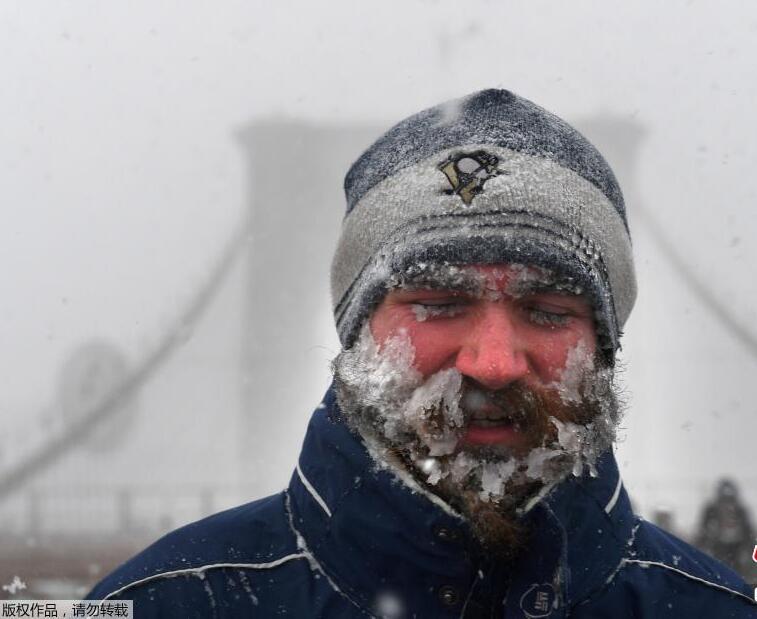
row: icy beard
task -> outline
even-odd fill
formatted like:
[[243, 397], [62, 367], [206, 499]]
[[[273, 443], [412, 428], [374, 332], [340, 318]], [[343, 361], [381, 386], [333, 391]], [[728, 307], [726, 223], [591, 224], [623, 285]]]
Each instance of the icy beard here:
[[[581, 344], [571, 351], [559, 382], [538, 390], [516, 383], [497, 391], [488, 390], [451, 368], [424, 378], [413, 367], [414, 349], [406, 332], [386, 340], [380, 352], [366, 324], [353, 348], [339, 353], [333, 364], [338, 401], [347, 424], [360, 435], [378, 467], [389, 469], [412, 488], [426, 493], [429, 498], [464, 515], [485, 549], [498, 556], [511, 559], [527, 541], [528, 535], [522, 516], [569, 475], [581, 476], [585, 470], [596, 476], [596, 459], [613, 444], [621, 409], [613, 385], [612, 369], [595, 367], [595, 361]], [[497, 446], [461, 445], [460, 440], [472, 418], [481, 417], [484, 403], [490, 412], [492, 403], [525, 439], [515, 450]]]

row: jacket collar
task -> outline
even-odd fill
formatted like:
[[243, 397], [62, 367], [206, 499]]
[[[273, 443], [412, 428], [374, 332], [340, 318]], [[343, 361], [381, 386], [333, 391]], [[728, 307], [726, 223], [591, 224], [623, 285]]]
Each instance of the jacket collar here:
[[598, 462], [596, 477], [568, 478], [528, 513], [534, 533], [528, 549], [511, 570], [485, 558], [464, 520], [438, 506], [424, 494], [411, 489], [390, 472], [376, 469], [361, 440], [348, 429], [341, 418], [332, 386], [311, 419], [301, 454], [289, 488], [292, 525], [324, 572], [342, 592], [363, 608], [375, 610], [383, 599], [399, 598], [408, 608], [436, 608], [436, 616], [459, 616], [462, 605], [481, 594], [506, 593], [506, 607], [516, 616], [560, 617], [565, 607], [581, 600], [600, 587], [620, 562], [632, 529], [630, 504], [621, 483], [613, 454], [607, 452]]

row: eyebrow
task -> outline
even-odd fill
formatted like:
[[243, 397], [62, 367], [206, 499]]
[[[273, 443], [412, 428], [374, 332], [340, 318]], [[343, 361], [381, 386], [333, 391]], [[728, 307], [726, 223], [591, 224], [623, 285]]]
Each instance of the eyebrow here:
[[507, 289], [515, 296], [520, 296], [532, 294], [549, 293], [554, 293], [565, 294], [573, 296], [581, 296], [584, 292], [583, 288], [573, 277], [567, 276], [552, 276], [542, 279], [531, 279], [524, 281], [515, 282]]
[[[479, 296], [483, 296], [488, 290], [486, 275], [467, 266], [433, 263], [419, 263], [407, 267], [404, 271], [394, 274], [386, 283], [387, 289], [403, 289], [411, 291], [422, 290], [443, 290]], [[508, 283], [507, 292], [515, 297], [543, 293], [555, 293], [573, 296], [581, 296], [584, 292], [582, 286], [571, 276], [541, 268], [529, 269], [525, 267]]]
[[413, 265], [403, 272], [394, 275], [387, 283], [387, 289], [427, 290], [446, 290], [471, 294], [484, 294], [486, 287], [486, 279], [484, 275], [473, 270], [453, 265], [441, 264], [431, 264], [423, 263], [419, 265]]

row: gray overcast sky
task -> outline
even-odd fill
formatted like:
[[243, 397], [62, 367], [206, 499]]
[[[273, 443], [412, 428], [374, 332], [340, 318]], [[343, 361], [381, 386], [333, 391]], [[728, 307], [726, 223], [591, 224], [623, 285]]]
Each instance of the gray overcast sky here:
[[[755, 231], [757, 97], [757, 6], [752, 2], [488, 1], [449, 2], [151, 2], [3, 2], [0, 6], [0, 119], [0, 290], [0, 371], [4, 377], [0, 400], [0, 422], [36, 409], [51, 400], [58, 364], [76, 343], [94, 332], [110, 337], [135, 354], [154, 342], [194, 290], [245, 209], [246, 160], [234, 133], [254, 119], [276, 117], [388, 123], [436, 102], [491, 85], [509, 88], [570, 120], [605, 114], [639, 123], [645, 131], [635, 183], [642, 198], [697, 273], [725, 299], [736, 316], [755, 329]], [[628, 337], [649, 338], [632, 319]], [[659, 269], [641, 258], [640, 278]], [[664, 313], [665, 299], [648, 301]]]

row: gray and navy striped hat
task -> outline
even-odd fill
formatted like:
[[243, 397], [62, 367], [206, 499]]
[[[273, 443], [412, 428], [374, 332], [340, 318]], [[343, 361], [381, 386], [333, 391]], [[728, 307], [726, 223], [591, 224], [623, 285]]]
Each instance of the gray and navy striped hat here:
[[425, 110], [397, 124], [370, 146], [351, 167], [345, 179], [347, 210], [332, 266], [331, 284], [337, 330], [344, 348], [352, 346], [361, 326], [386, 293], [389, 279], [419, 261], [458, 264], [520, 263], [552, 269], [571, 277], [589, 294], [595, 308], [600, 345], [611, 357], [618, 348], [621, 330], [634, 304], [636, 288], [631, 242], [622, 194], [612, 170], [597, 150], [566, 122], [527, 100], [505, 90], [490, 89]]

